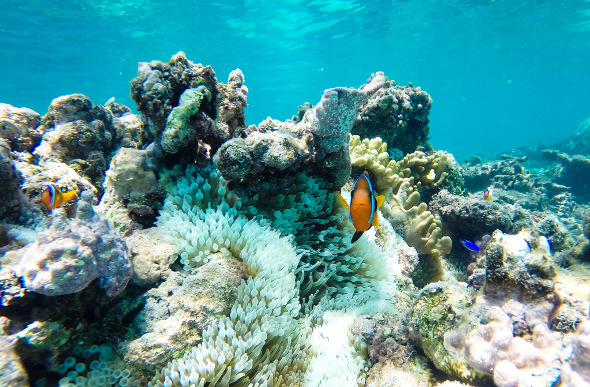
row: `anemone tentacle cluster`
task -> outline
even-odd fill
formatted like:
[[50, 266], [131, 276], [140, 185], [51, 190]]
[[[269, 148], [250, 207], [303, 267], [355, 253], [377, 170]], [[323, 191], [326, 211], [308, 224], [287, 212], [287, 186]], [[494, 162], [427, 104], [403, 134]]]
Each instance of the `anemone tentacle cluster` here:
[[[207, 167], [195, 175], [193, 168], [170, 191], [157, 225], [168, 241], [175, 242], [185, 270], [195, 271], [214, 253], [240, 257], [248, 278], [239, 286], [237, 299], [229, 314], [203, 332], [203, 342], [185, 354], [183, 358], [172, 362], [154, 377], [150, 386], [205, 385], [244, 385], [262, 382], [272, 385], [298, 385], [306, 379], [315, 380], [313, 369], [307, 376], [308, 365], [313, 357], [310, 341], [310, 316], [321, 317], [324, 310], [367, 299], [376, 292], [374, 281], [380, 277], [377, 269], [381, 252], [377, 246], [366, 240], [353, 246], [346, 238], [348, 229], [342, 225], [346, 214], [333, 202], [334, 196], [313, 179], [300, 175], [292, 193], [265, 202], [269, 187], [263, 187], [261, 197], [250, 198], [246, 204], [227, 189], [226, 183], [217, 170]], [[357, 351], [352, 344], [349, 360], [355, 364], [351, 375], [357, 375], [364, 366], [364, 361], [358, 361]], [[310, 312], [314, 300], [321, 306], [307, 317], [302, 311], [300, 298], [309, 298], [310, 304], [304, 311]], [[342, 296], [329, 299], [334, 293]]]

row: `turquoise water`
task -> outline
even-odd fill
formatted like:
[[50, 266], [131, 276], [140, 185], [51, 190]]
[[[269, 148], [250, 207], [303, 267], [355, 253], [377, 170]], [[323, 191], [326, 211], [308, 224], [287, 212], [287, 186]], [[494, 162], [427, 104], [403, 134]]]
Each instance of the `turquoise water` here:
[[475, 152], [497, 152], [512, 146], [557, 140], [575, 131], [580, 123], [590, 115], [590, 1], [348, 1], [154, 1], [31, 1], [2, 0], [2, 16], [0, 20], [0, 102], [29, 107], [43, 114], [52, 99], [63, 94], [80, 93], [88, 95], [94, 103], [103, 103], [113, 96], [120, 102], [136, 108], [129, 95], [129, 82], [136, 74], [138, 61], [167, 60], [179, 50], [184, 50], [190, 60], [213, 66], [220, 81], [225, 81], [230, 71], [238, 66], [244, 72], [249, 90], [246, 118], [249, 124], [256, 124], [268, 116], [283, 120], [296, 113], [298, 105], [308, 101], [317, 104], [325, 88], [340, 86], [359, 87], [374, 71], [382, 71], [400, 84], [411, 82], [424, 88], [434, 100], [431, 116], [431, 143], [435, 148], [451, 151], [459, 160]]

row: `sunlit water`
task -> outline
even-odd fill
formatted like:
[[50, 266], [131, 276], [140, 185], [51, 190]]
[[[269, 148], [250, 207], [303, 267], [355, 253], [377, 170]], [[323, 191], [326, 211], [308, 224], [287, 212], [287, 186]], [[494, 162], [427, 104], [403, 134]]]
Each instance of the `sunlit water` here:
[[2, 11], [0, 19], [0, 102], [29, 107], [43, 114], [53, 97], [78, 92], [88, 95], [94, 103], [103, 103], [114, 95], [118, 101], [136, 108], [129, 95], [129, 82], [136, 74], [138, 61], [167, 60], [182, 49], [192, 61], [212, 65], [220, 81], [225, 81], [230, 71], [238, 66], [244, 72], [248, 89], [247, 123], [256, 124], [268, 116], [283, 120], [295, 114], [299, 103], [319, 101], [323, 89], [336, 86], [359, 87], [374, 71], [382, 71], [400, 84], [411, 82], [424, 88], [435, 99], [431, 117], [431, 143], [435, 148], [448, 150], [461, 159], [475, 152], [497, 152], [512, 146], [557, 140], [576, 130], [579, 124], [590, 115], [590, 1], [345, 1], [155, 1], [44, 1], [0, 0]]

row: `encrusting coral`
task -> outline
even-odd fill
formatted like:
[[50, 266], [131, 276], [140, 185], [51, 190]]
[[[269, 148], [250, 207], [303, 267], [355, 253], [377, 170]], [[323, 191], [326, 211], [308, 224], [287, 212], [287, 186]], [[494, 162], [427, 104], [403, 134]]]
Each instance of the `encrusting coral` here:
[[89, 192], [83, 192], [77, 210], [76, 219], [67, 219], [62, 209], [55, 210], [50, 227], [46, 230], [39, 233], [36, 242], [29, 246], [13, 268], [17, 276], [23, 277], [27, 289], [46, 295], [60, 295], [78, 292], [83, 289], [94, 279], [100, 278], [99, 283], [109, 296], [114, 296], [123, 290], [132, 274], [127, 247], [124, 241], [102, 216], [95, 213], [92, 207], [93, 195]]
[[167, 153], [177, 153], [180, 148], [186, 146], [187, 143], [195, 142], [196, 138], [196, 132], [189, 126], [189, 118], [198, 112], [203, 102], [210, 102], [212, 97], [211, 92], [206, 85], [198, 85], [197, 87], [188, 89], [183, 92], [180, 97], [179, 105], [172, 109], [168, 116], [165, 129], [162, 134], [162, 146]]

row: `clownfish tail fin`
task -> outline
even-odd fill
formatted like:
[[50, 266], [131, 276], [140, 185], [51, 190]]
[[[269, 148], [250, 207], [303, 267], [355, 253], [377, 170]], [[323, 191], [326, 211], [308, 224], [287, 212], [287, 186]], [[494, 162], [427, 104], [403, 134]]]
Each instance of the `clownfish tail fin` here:
[[67, 201], [74, 199], [76, 197], [77, 191], [75, 190], [70, 190], [72, 191], [64, 192], [62, 193], [63, 199], [62, 199], [64, 202]]
[[353, 235], [351, 242], [351, 243], [355, 243], [362, 235], [365, 232], [363, 231], [356, 231]]

